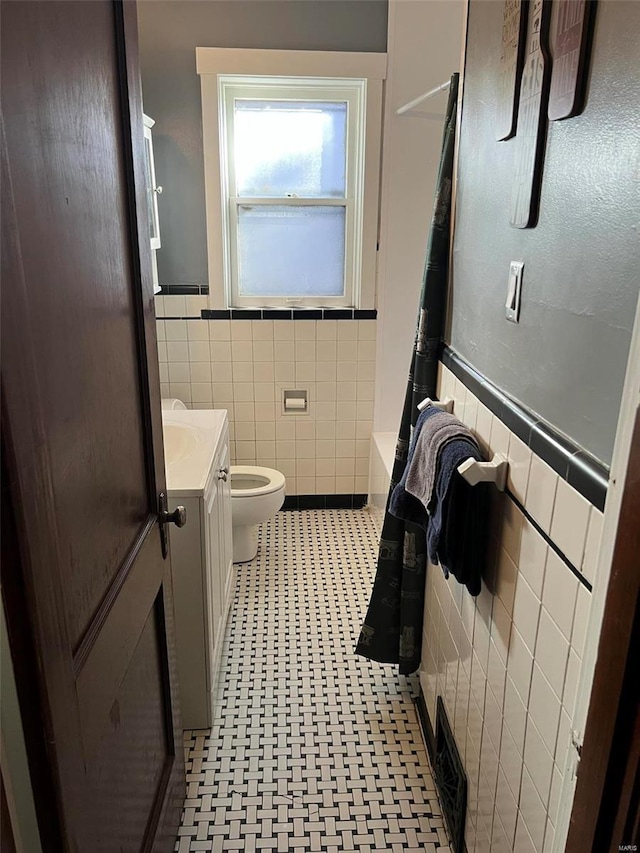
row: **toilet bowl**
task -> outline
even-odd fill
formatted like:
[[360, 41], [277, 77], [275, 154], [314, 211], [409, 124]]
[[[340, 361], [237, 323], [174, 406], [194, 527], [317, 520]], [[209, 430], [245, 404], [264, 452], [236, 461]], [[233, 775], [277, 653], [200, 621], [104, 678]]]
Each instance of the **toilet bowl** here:
[[256, 556], [258, 545], [257, 534], [258, 530], [257, 526], [271, 517], [282, 507], [285, 496], [285, 478], [282, 473], [274, 469], [256, 466], [232, 465], [230, 469], [233, 540], [233, 562], [237, 563], [250, 561]]

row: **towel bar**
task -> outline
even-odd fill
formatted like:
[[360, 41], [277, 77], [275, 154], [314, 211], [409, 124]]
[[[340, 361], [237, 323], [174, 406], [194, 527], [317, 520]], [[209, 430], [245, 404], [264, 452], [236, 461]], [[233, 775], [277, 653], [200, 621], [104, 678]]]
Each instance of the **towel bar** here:
[[475, 485], [480, 482], [490, 482], [494, 483], [499, 491], [504, 491], [506, 484], [508, 465], [507, 459], [502, 453], [497, 453], [490, 462], [478, 462], [471, 458], [462, 463], [457, 469], [459, 474], [471, 485]]
[[433, 400], [428, 397], [418, 404], [417, 408], [421, 411], [429, 405], [431, 405], [444, 411], [451, 414], [453, 412], [454, 402], [453, 398], [449, 397], [445, 397], [442, 401], [437, 401]]

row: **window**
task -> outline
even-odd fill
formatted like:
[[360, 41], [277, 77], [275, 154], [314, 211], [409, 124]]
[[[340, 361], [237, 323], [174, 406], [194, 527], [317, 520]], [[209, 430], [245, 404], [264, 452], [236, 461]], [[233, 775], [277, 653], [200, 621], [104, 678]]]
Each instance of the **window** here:
[[[203, 73], [201, 56], [215, 54], [215, 69], [224, 68], [230, 54], [240, 58], [248, 54], [277, 56], [278, 71], [287, 67], [287, 52], [198, 49], [198, 69], [202, 77], [203, 114], [211, 307], [373, 307], [377, 227], [381, 102], [381, 79], [370, 82], [366, 75], [328, 76], [317, 74], [238, 74], [238, 61], [230, 73]], [[312, 54], [311, 71], [330, 68], [332, 54]]]
[[221, 129], [223, 218], [231, 301], [234, 306], [295, 304], [352, 305], [360, 273], [359, 247], [362, 228], [362, 195], [364, 150], [363, 127], [366, 81], [330, 81], [295, 78], [273, 81], [263, 78], [218, 77], [222, 113]]

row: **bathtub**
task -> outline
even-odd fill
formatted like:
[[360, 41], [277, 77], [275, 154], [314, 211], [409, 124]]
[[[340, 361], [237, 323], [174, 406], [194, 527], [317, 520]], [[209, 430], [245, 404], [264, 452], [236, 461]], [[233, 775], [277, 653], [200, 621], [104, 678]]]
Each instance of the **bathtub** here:
[[397, 432], [374, 432], [372, 435], [370, 456], [369, 475], [369, 507], [379, 531], [382, 527], [395, 455]]

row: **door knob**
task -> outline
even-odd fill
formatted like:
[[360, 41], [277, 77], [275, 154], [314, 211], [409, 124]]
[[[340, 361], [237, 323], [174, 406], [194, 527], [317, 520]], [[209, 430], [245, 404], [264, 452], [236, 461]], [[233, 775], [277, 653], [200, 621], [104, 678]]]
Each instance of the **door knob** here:
[[223, 481], [226, 482], [228, 478], [229, 469], [226, 467], [219, 469], [218, 475], [218, 479]]
[[186, 524], [187, 518], [186, 510], [184, 506], [178, 506], [173, 512], [169, 512], [167, 506], [167, 494], [161, 491], [159, 498], [158, 517], [161, 541], [161, 545], [163, 558], [168, 557], [169, 546], [167, 524], [174, 523], [177, 527], [181, 528]]
[[184, 506], [177, 506], [173, 512], [169, 512], [165, 510], [162, 511], [162, 517], [163, 523], [174, 523], [179, 529], [186, 525], [187, 518], [187, 514]]

